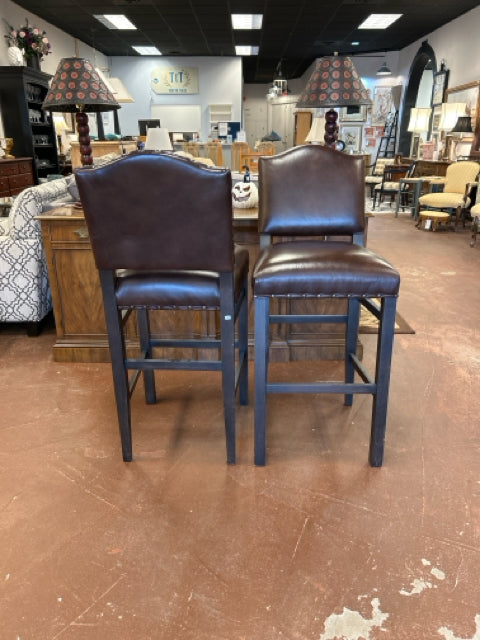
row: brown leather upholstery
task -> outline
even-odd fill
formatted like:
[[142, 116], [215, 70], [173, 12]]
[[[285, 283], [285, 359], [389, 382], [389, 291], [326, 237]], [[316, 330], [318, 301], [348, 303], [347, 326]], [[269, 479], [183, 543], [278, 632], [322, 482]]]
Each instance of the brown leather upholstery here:
[[[273, 156], [262, 157], [259, 162], [260, 179], [259, 208], [259, 232], [275, 235], [298, 235], [349, 234], [362, 231], [365, 225], [364, 212], [364, 167], [363, 158], [336, 152], [325, 146], [317, 145], [303, 145]], [[300, 176], [298, 169], [299, 162], [303, 168]]]
[[[262, 235], [261, 250], [253, 271], [253, 287], [255, 299], [255, 464], [264, 465], [266, 456], [266, 397], [268, 393], [344, 393], [346, 406], [352, 404], [354, 393], [370, 393], [374, 395], [369, 459], [372, 466], [380, 466], [383, 460], [390, 367], [394, 331], [396, 300], [401, 277], [389, 262], [364, 247], [364, 175], [363, 160], [322, 146], [309, 145], [296, 147], [276, 156], [260, 158], [259, 167], [260, 204], [259, 209], [259, 229]], [[345, 381], [313, 382], [270, 382], [268, 372], [270, 340], [270, 324], [293, 323], [345, 323]], [[375, 380], [370, 376], [356, 356], [361, 303], [379, 319]], [[338, 311], [327, 314], [318, 312], [316, 301], [303, 302], [301, 310], [295, 313], [295, 299], [321, 298], [347, 298]], [[355, 371], [363, 382], [354, 382]], [[373, 301], [380, 298], [380, 305]]]
[[358, 245], [339, 241], [325, 242], [298, 241], [271, 245], [262, 252], [255, 266], [254, 277], [256, 295], [280, 296], [321, 297], [348, 297], [373, 298], [387, 295], [396, 296], [399, 288], [399, 275], [387, 261], [365, 248]]
[[[118, 274], [116, 297], [118, 306], [123, 308], [147, 306], [151, 308], [195, 308], [199, 309], [208, 308], [218, 308], [220, 301], [220, 292], [218, 272], [203, 270], [184, 271], [180, 270], [145, 272], [126, 270]], [[234, 296], [238, 297], [245, 279], [248, 275], [248, 250], [235, 248], [235, 261]]]
[[[231, 271], [233, 264], [232, 207], [231, 200], [231, 176], [229, 170], [201, 166], [185, 158], [166, 153], [136, 152], [95, 170], [80, 168], [75, 174], [84, 209], [97, 266], [101, 269], [127, 268], [132, 269], [207, 269], [219, 271]], [[140, 231], [143, 242], [134, 242]], [[145, 185], [141, 190], [139, 184]]]
[[[76, 177], [102, 287], [124, 461], [132, 459], [130, 400], [138, 372], [143, 372], [146, 402], [156, 402], [154, 369], [221, 370], [227, 452], [227, 462], [235, 463], [235, 397], [238, 386], [241, 404], [248, 404], [248, 251], [234, 248], [230, 171], [208, 167], [167, 152], [141, 152], [128, 155], [115, 162], [97, 169], [78, 170]], [[152, 309], [210, 309], [220, 313], [220, 336], [192, 337], [188, 335], [151, 337], [148, 311]], [[140, 356], [129, 356], [124, 333], [124, 323], [128, 315], [119, 312], [124, 309], [136, 309]], [[155, 357], [156, 347], [171, 349], [176, 357], [180, 348], [196, 354], [207, 348], [214, 349], [219, 355], [218, 359], [189, 360], [180, 352], [181, 359]], [[135, 371], [129, 382], [129, 371]], [[235, 324], [239, 329], [235, 340]]]

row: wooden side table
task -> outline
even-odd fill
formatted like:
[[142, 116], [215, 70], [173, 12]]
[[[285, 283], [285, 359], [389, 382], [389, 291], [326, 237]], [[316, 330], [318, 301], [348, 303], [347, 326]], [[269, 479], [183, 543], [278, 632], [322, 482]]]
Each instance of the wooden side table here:
[[[40, 220], [52, 295], [57, 336], [53, 349], [53, 359], [58, 362], [109, 362], [108, 341], [100, 282], [89, 239], [88, 229], [81, 209], [69, 205], [50, 210], [36, 219]], [[272, 361], [287, 361], [306, 357], [310, 357], [339, 360], [344, 358], [345, 338], [344, 326], [340, 324], [326, 324], [314, 329], [303, 324], [287, 328], [275, 324], [272, 328]], [[220, 316], [207, 311], [188, 312], [159, 310], [151, 313], [152, 335], [159, 338], [171, 335], [172, 331], [177, 335], [180, 330], [186, 338], [202, 335], [218, 335]], [[250, 271], [252, 271], [259, 252], [258, 209], [233, 209], [234, 243], [248, 250], [250, 258]], [[133, 352], [138, 348], [138, 337], [133, 315], [127, 323], [127, 348]], [[344, 300], [327, 299], [318, 302], [321, 313], [336, 313], [339, 305], [346, 305]], [[254, 332], [254, 307], [252, 295], [249, 302], [249, 343], [253, 346]], [[305, 300], [296, 300], [290, 302], [299, 313], [308, 312], [315, 301]], [[357, 352], [361, 359], [362, 346], [359, 342]]]

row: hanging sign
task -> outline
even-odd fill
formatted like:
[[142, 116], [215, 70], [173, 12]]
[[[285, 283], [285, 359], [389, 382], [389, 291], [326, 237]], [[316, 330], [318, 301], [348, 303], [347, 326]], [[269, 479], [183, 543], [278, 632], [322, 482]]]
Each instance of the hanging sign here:
[[151, 88], [157, 94], [198, 94], [198, 68], [176, 67], [157, 67], [151, 71]]

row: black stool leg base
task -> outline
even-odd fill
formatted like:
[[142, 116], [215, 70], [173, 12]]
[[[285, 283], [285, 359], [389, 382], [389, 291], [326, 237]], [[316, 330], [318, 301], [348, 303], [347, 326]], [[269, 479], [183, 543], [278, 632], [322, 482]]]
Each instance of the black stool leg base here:
[[266, 386], [268, 371], [269, 329], [269, 309], [270, 301], [268, 297], [257, 297], [255, 300], [255, 346], [254, 350], [255, 374], [255, 407], [254, 412], [255, 418], [254, 433], [254, 459], [255, 465], [264, 466], [266, 462]]

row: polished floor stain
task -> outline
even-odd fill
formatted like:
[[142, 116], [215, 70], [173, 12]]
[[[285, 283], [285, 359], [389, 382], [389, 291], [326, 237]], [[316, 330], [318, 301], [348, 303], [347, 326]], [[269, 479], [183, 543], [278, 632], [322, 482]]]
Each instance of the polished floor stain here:
[[[48, 328], [37, 338], [29, 338], [18, 328], [0, 326], [1, 449], [0, 454], [0, 607], [2, 640], [443, 640], [480, 640], [480, 399], [479, 292], [480, 246], [470, 248], [468, 231], [418, 231], [408, 215], [380, 214], [370, 220], [368, 246], [390, 260], [402, 274], [399, 310], [416, 334], [396, 334], [384, 466], [377, 470], [367, 466], [371, 398], [357, 395], [352, 408], [344, 407], [339, 395], [269, 397], [268, 464], [264, 469], [253, 466], [253, 386], [250, 406], [238, 408], [238, 464], [226, 466], [219, 376], [215, 374], [164, 372], [158, 376], [158, 404], [145, 406], [140, 388], [133, 400], [133, 463], [122, 463], [109, 364], [59, 364], [52, 361], [53, 330]], [[275, 374], [320, 377], [341, 364], [295, 363], [273, 365]], [[371, 364], [375, 335], [362, 336], [366, 362]]]

